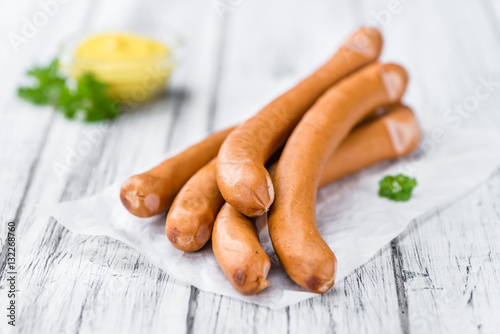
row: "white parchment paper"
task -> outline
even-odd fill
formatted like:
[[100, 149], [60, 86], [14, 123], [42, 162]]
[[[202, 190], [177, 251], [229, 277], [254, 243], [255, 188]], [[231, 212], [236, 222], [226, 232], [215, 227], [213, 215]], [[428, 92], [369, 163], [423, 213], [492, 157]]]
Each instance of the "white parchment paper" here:
[[[428, 130], [418, 151], [409, 157], [393, 162], [383, 163], [355, 174], [320, 190], [317, 203], [317, 222], [321, 234], [337, 256], [338, 270], [335, 288], [341, 288], [345, 276], [368, 261], [375, 253], [403, 231], [411, 220], [438, 206], [445, 205], [474, 188], [489, 177], [500, 165], [500, 156], [498, 149], [500, 142], [500, 134], [488, 134], [476, 132], [445, 132], [444, 136]], [[315, 296], [291, 281], [281, 267], [273, 250], [265, 227], [261, 232], [261, 243], [273, 262], [269, 277], [271, 285], [259, 294], [252, 296], [245, 296], [232, 287], [220, 269], [209, 245], [197, 253], [184, 253], [171, 246], [164, 232], [165, 215], [144, 219], [132, 216], [123, 208], [119, 199], [120, 181], [94, 196], [74, 201], [60, 203], [44, 208], [50, 215], [73, 232], [90, 235], [105, 235], [119, 240], [137, 249], [168, 274], [176, 279], [193, 285], [202, 290], [215, 293], [274, 308], [280, 308]], [[411, 200], [405, 203], [393, 202], [378, 196], [378, 181], [385, 175], [400, 172], [417, 177], [418, 185]], [[266, 217], [261, 217], [258, 222], [261, 227], [266, 223]]]

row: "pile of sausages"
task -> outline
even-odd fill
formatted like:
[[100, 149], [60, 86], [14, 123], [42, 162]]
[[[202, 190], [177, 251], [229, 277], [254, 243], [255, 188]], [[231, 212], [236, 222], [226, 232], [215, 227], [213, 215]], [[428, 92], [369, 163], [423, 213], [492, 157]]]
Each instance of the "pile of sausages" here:
[[138, 217], [149, 217], [168, 212], [166, 220], [166, 233], [173, 246], [185, 252], [193, 252], [200, 249], [211, 239], [214, 254], [224, 274], [235, 288], [245, 294], [255, 294], [271, 284], [266, 278], [272, 264], [260, 244], [254, 218], [267, 213], [269, 232], [274, 249], [288, 275], [298, 284], [314, 293], [325, 293], [334, 285], [337, 263], [335, 255], [320, 235], [316, 226], [315, 211], [316, 193], [318, 188], [370, 165], [407, 154], [416, 148], [420, 139], [420, 130], [413, 112], [400, 103], [408, 82], [407, 72], [400, 65], [377, 62], [383, 43], [379, 30], [364, 27], [356, 31], [324, 65], [265, 107], [254, 116], [238, 126], [215, 133], [143, 174], [132, 176], [122, 186], [120, 196], [123, 204], [129, 212]]

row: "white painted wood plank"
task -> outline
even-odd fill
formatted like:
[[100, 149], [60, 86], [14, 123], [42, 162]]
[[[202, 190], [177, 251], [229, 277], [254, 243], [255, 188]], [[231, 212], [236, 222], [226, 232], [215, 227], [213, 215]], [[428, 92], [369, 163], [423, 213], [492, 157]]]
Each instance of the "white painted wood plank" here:
[[436, 215], [417, 220], [398, 240], [398, 252], [402, 270], [406, 298], [408, 302], [408, 314], [410, 329], [417, 332], [434, 333], [443, 333], [456, 332], [471, 333], [475, 332], [496, 333], [500, 327], [500, 321], [497, 315], [500, 309], [500, 283], [499, 279], [500, 239], [499, 210], [492, 198], [499, 198], [500, 176], [497, 172], [496, 177], [490, 179], [487, 185], [481, 187], [472, 194], [455, 203], [445, 210], [439, 210]]
[[[127, 176], [140, 165], [142, 159], [148, 160], [163, 155], [171, 142], [181, 142], [182, 132], [176, 135], [168, 131], [176, 125], [181, 129], [207, 118], [208, 108], [200, 110], [188, 110], [183, 117], [179, 117], [179, 106], [188, 95], [192, 106], [202, 106], [210, 99], [213, 55], [217, 51], [198, 41], [214, 40], [214, 34], [218, 34], [218, 20], [205, 20], [204, 12], [196, 11], [194, 7], [178, 6], [178, 10], [159, 17], [178, 24], [187, 31], [192, 42], [204, 48], [185, 61], [184, 66], [199, 70], [190, 78], [178, 74], [172, 85], [172, 91], [185, 89], [187, 81], [202, 77], [197, 86], [189, 91], [190, 95], [173, 94], [145, 105], [140, 112], [130, 113], [122, 117], [108, 128], [104, 128], [104, 139], [93, 146], [91, 154], [83, 158], [81, 162], [60, 180], [51, 168], [54, 162], [64, 162], [70, 149], [77, 149], [88, 135], [101, 127], [72, 122], [56, 117], [29, 191], [25, 210], [21, 216], [19, 230], [19, 243], [26, 246], [20, 249], [21, 270], [27, 272], [19, 286], [30, 297], [21, 301], [23, 331], [29, 332], [35, 329], [48, 332], [76, 328], [84, 332], [115, 329], [125, 332], [135, 333], [146, 328], [159, 331], [170, 330], [175, 332], [185, 330], [191, 288], [168, 279], [166, 275], [153, 266], [137, 252], [114, 240], [73, 235], [53, 221], [39, 215], [30, 205], [44, 201], [68, 200], [94, 193], [118, 178]], [[206, 126], [191, 128], [189, 134], [200, 137], [206, 133]], [[200, 18], [195, 18], [197, 25], [182, 21], [182, 17], [194, 14]], [[172, 8], [158, 2], [156, 8], [164, 13]], [[58, 319], [50, 322], [38, 323], [42, 317]], [[108, 12], [97, 16], [105, 18], [112, 13]], [[141, 15], [140, 10], [134, 10], [134, 15]], [[55, 294], [61, 299], [54, 303]], [[66, 142], [61, 146], [61, 137]], [[141, 312], [137, 312], [137, 307], [141, 307]], [[64, 317], [55, 316], [62, 313]]]
[[318, 298], [290, 307], [290, 333], [302, 333], [308, 330], [319, 332], [335, 331], [341, 333], [396, 333], [402, 330], [399, 314], [399, 307], [396, 289], [391, 252], [391, 248], [387, 246], [377, 254], [367, 264], [353, 272], [344, 279], [344, 288], [335, 290]]
[[[37, 214], [30, 204], [40, 203], [42, 199], [48, 201], [67, 200], [94, 193], [115, 180], [121, 153], [128, 152], [127, 157], [133, 153], [118, 145], [114, 146], [115, 142], [127, 143], [124, 137], [138, 131], [137, 125], [146, 125], [141, 128], [150, 130], [149, 143], [160, 138], [155, 133], [161, 133], [161, 125], [171, 122], [171, 114], [163, 112], [170, 109], [163, 104], [137, 117], [124, 118], [106, 134], [105, 141], [95, 148], [94, 152], [72, 171], [67, 180], [60, 181], [52, 169], [52, 161], [64, 161], [68, 150], [56, 143], [63, 135], [75, 140], [68, 147], [77, 147], [89, 130], [86, 126], [78, 126], [73, 137], [66, 121], [58, 118], [50, 135], [48, 148], [35, 175], [27, 200], [26, 211], [20, 218], [19, 235], [20, 250], [19, 254], [20, 272], [25, 272], [24, 279], [20, 283], [20, 288], [37, 301], [23, 298], [20, 322], [28, 333], [33, 326], [39, 326], [35, 320], [47, 315], [65, 312], [66, 316], [58, 321], [47, 322], [43, 328], [49, 333], [63, 325], [75, 326], [90, 333], [96, 328], [119, 328], [123, 331], [136, 332], [145, 326], [164, 326], [166, 321], [170, 321], [170, 327], [180, 331], [184, 325], [190, 288], [174, 283], [136, 251], [117, 241], [104, 238], [91, 238], [70, 233], [57, 223]], [[61, 296], [57, 303], [53, 303], [54, 295]], [[157, 145], [158, 153], [164, 149], [164, 145]], [[157, 127], [151, 126], [150, 120], [156, 121]], [[142, 305], [141, 312], [137, 312], [136, 305]], [[62, 278], [68, 284], [60, 285]], [[54, 280], [53, 286], [45, 283]], [[96, 304], [103, 303], [102, 310]], [[46, 187], [50, 182], [55, 186]], [[80, 320], [82, 314], [86, 315], [84, 319]], [[37, 305], [36, 309], [28, 306]], [[185, 312], [180, 317], [178, 312]], [[164, 315], [157, 319], [157, 314]]]
[[[401, 274], [402, 282], [399, 293], [406, 310], [403, 321], [410, 332], [426, 333], [473, 332], [497, 332], [500, 324], [492, 314], [499, 312], [498, 299], [498, 273], [500, 265], [493, 254], [497, 253], [499, 226], [489, 221], [498, 221], [494, 200], [498, 187], [498, 175], [488, 181], [493, 185], [480, 187], [487, 195], [478, 190], [448, 208], [437, 211], [417, 220], [395, 243], [397, 267]], [[496, 36], [482, 6], [473, 6], [467, 1], [426, 2], [408, 3], [406, 9], [384, 29], [388, 39], [396, 41], [390, 45], [407, 45], [406, 49], [398, 47], [390, 53], [399, 54], [398, 59], [404, 59], [404, 65], [408, 67], [412, 78], [408, 99], [426, 126], [443, 120], [444, 113], [474, 95], [480, 76], [487, 78], [491, 73], [500, 79], [495, 55], [500, 54]], [[459, 127], [499, 131], [498, 113], [500, 93], [497, 89], [488, 99], [481, 102], [471, 116], [463, 119]], [[415, 28], [415, 22], [424, 17], [428, 23]], [[386, 4], [370, 10], [382, 10]], [[474, 296], [478, 300], [474, 305]]]
[[[436, 332], [460, 328], [493, 332], [495, 315], [499, 311], [498, 281], [499, 262], [498, 239], [498, 177], [457, 204], [441, 212], [439, 216], [422, 219], [396, 243], [397, 269], [392, 265], [391, 249], [385, 249], [369, 263], [346, 278], [344, 291], [330, 293], [284, 310], [273, 311], [195, 290], [188, 310], [189, 287], [171, 281], [138, 253], [113, 240], [72, 235], [57, 224], [37, 214], [30, 206], [40, 201], [76, 198], [95, 192], [140, 164], [141, 158], [151, 158], [190, 140], [192, 134], [201, 134], [206, 131], [212, 91], [217, 70], [210, 66], [218, 61], [212, 45], [225, 42], [217, 39], [220, 23], [210, 8], [176, 2], [165, 5], [158, 3], [127, 7], [138, 11], [139, 16], [152, 13], [182, 28], [195, 51], [191, 50], [172, 88], [193, 88], [177, 115], [169, 114], [180, 101], [173, 98], [148, 105], [142, 113], [125, 116], [110, 128], [103, 143], [61, 182], [55, 175], [50, 164], [65, 159], [68, 150], [60, 144], [63, 137], [70, 147], [76, 147], [94, 127], [55, 119], [35, 173], [20, 224], [21, 243], [20, 254], [23, 276], [21, 283], [23, 294], [23, 331], [74, 332], [77, 327], [83, 332], [110, 331], [130, 332], [186, 330], [193, 332], [302, 332], [311, 330], [345, 332], [397, 332], [407, 326], [417, 333], [431, 323]], [[294, 5], [243, 2], [229, 19], [222, 79], [215, 108], [215, 127], [221, 127], [251, 114], [322, 61], [336, 45], [316, 43], [326, 36], [339, 41], [355, 23], [368, 20], [371, 11], [385, 9], [385, 2], [377, 1], [348, 7], [345, 2], [331, 4], [315, 3], [310, 7], [288, 8]], [[385, 30], [387, 41], [384, 59], [401, 61], [414, 74], [408, 98], [427, 122], [440, 119], [445, 110], [474, 92], [478, 75], [486, 75], [496, 68], [499, 51], [494, 31], [476, 21], [482, 7], [464, 1], [446, 2], [442, 6], [428, 1], [410, 4]], [[38, 109], [19, 111], [24, 117], [0, 114], [6, 128], [14, 128], [12, 142], [0, 140], [1, 150], [11, 163], [7, 180], [25, 174], [37, 149], [37, 126], [50, 123], [50, 112], [35, 119], [43, 111]], [[481, 115], [464, 120], [464, 127], [497, 129], [499, 100], [495, 94], [481, 106]], [[403, 274], [403, 300], [410, 313], [400, 318], [395, 280], [391, 273], [395, 268]], [[14, 209], [22, 191], [0, 201], [2, 220]], [[96, 8], [97, 17], [105, 18], [108, 8], [114, 8], [110, 1]], [[183, 9], [199, 24], [184, 22]], [[17, 143], [28, 149], [22, 156], [18, 154]], [[328, 26], [325, 36], [311, 33]], [[422, 26], [422, 16], [433, 24]], [[418, 274], [430, 268], [428, 277]], [[9, 185], [12, 189], [29, 180]], [[26, 119], [34, 120], [29, 127], [25, 125]], [[47, 43], [41, 33], [40, 42]]]
[[[14, 220], [22, 200], [41, 149], [43, 146], [50, 127], [53, 114], [51, 108], [35, 108], [23, 101], [19, 100], [15, 94], [16, 89], [23, 80], [24, 72], [35, 63], [46, 62], [56, 54], [59, 46], [58, 41], [66, 36], [71, 29], [65, 31], [60, 29], [59, 26], [68, 24], [67, 18], [85, 10], [85, 3], [79, 4], [69, 5], [61, 9], [60, 15], [54, 16], [46, 26], [39, 29], [37, 34], [25, 44], [21, 45], [18, 53], [14, 53], [12, 49], [8, 47], [7, 63], [2, 64], [3, 75], [0, 81], [4, 93], [0, 102], [0, 162], [2, 169], [0, 176], [0, 183], [4, 190], [0, 194], [0, 217], [2, 224], [0, 224], [0, 247], [2, 245], [5, 232], [6, 222]], [[38, 12], [40, 8], [37, 2], [33, 2], [31, 6], [15, 12], [15, 20], [11, 20], [12, 24], [6, 27], [9, 31], [16, 32], [21, 30], [23, 17], [31, 17], [33, 12]], [[74, 24], [78, 25], [78, 20], [74, 19]], [[9, 10], [2, 14], [7, 15]]]
[[498, 23], [498, 21], [500, 17], [500, 4], [498, 1], [490, 0], [489, 1], [485, 1], [485, 5], [487, 6], [487, 10], [491, 11], [490, 14], [492, 18], [492, 19], [496, 19]]
[[398, 311], [398, 305], [395, 282], [392, 267], [391, 249], [387, 247], [367, 264], [350, 275], [344, 281], [345, 287], [341, 291], [337, 289], [323, 296], [311, 299], [281, 310], [270, 310], [264, 307], [259, 307], [210, 293], [199, 292], [192, 307], [195, 311], [193, 318], [193, 333], [200, 333], [208, 328], [210, 332], [229, 333], [302, 333], [306, 331], [321, 332], [333, 331], [341, 333], [351, 333], [400, 332], [401, 326]]

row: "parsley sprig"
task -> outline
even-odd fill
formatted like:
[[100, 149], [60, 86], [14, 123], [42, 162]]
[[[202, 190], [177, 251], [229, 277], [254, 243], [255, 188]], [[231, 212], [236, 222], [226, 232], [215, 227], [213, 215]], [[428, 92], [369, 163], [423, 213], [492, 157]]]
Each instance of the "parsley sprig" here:
[[391, 177], [390, 175], [384, 177], [379, 183], [380, 188], [379, 191], [379, 196], [387, 198], [394, 201], [407, 201], [411, 198], [413, 189], [418, 185], [416, 179], [407, 176], [403, 174], [399, 174]]
[[118, 104], [106, 95], [106, 85], [98, 81], [92, 73], [86, 73], [79, 77], [75, 87], [70, 87], [66, 78], [60, 73], [58, 60], [54, 59], [47, 67], [33, 67], [26, 74], [34, 79], [34, 85], [27, 87], [18, 87], [18, 96], [36, 105], [50, 105], [60, 111], [69, 119], [80, 118], [87, 122], [92, 122], [115, 119], [119, 112]]

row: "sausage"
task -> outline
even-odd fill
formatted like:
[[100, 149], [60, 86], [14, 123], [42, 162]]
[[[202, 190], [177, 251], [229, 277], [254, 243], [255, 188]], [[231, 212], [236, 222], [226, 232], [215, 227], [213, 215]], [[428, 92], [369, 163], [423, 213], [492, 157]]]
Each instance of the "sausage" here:
[[298, 284], [315, 293], [323, 293], [329, 290], [334, 283], [337, 264], [337, 259], [332, 251], [321, 237], [316, 225], [315, 214], [316, 194], [323, 171], [328, 159], [354, 126], [378, 106], [390, 104], [400, 100], [406, 88], [408, 77], [406, 71], [400, 66], [393, 64], [372, 64], [351, 75], [325, 93], [306, 114], [295, 129], [286, 144], [281, 155], [273, 181], [276, 193], [275, 201], [269, 216], [269, 232], [274, 249], [288, 275]]
[[121, 188], [120, 195], [121, 202], [130, 213], [138, 217], [149, 217], [166, 212], [169, 208], [175, 196], [187, 180], [202, 167], [217, 155], [219, 149], [222, 143], [230, 132], [234, 130], [234, 127], [212, 134], [200, 142], [188, 148], [179, 154], [162, 162], [161, 164], [144, 173], [137, 175], [131, 177], [125, 181]]
[[181, 250], [188, 252], [196, 251], [202, 248], [210, 238], [212, 234], [212, 228], [216, 217], [220, 209], [225, 202], [218, 188], [216, 180], [216, 160], [215, 158], [201, 169], [189, 179], [176, 196], [167, 215], [166, 222], [166, 233], [172, 245]]
[[217, 216], [214, 226], [212, 238], [212, 243], [213, 251], [219, 265], [227, 278], [234, 287], [243, 294], [254, 294], [269, 286], [269, 281], [266, 279], [271, 266], [269, 258], [261, 246], [259, 240], [256, 228], [252, 219], [241, 214], [237, 211], [229, 204], [225, 203]]
[[[420, 139], [420, 133], [419, 126], [411, 110], [407, 107], [399, 105], [391, 108], [388, 114], [361, 126], [355, 129], [342, 143], [338, 149], [328, 161], [320, 181], [320, 186], [328, 184], [348, 174], [377, 162], [407, 154], [416, 148]], [[215, 256], [225, 275], [234, 287], [245, 294], [251, 294], [256, 293], [268, 286], [267, 278], [269, 259], [260, 245], [257, 232], [253, 224], [253, 219], [243, 216], [226, 203], [218, 215], [214, 225], [212, 240], [212, 244]], [[270, 175], [274, 174], [276, 163], [269, 168]]]
[[[388, 108], [388, 114], [368, 122], [355, 129], [342, 143], [327, 163], [320, 182], [320, 187], [375, 163], [407, 154], [415, 148], [419, 141], [420, 135], [418, 124], [412, 112], [408, 107], [397, 105]], [[166, 233], [173, 246], [183, 251], [192, 252], [201, 249], [211, 237], [214, 221], [224, 202], [216, 183], [215, 159], [194, 174], [178, 193], [169, 211], [166, 221]], [[268, 169], [272, 177], [278, 164], [274, 163]]]
[[264, 165], [274, 152], [283, 145], [303, 115], [326, 90], [343, 78], [362, 67], [374, 61], [379, 57], [382, 47], [382, 38], [379, 31], [373, 28], [361, 28], [348, 39], [332, 57], [329, 61], [294, 87], [277, 98], [231, 133], [221, 147], [217, 161], [217, 182], [224, 199], [240, 212], [250, 217], [258, 217], [268, 210], [274, 199], [274, 191], [271, 179]]

